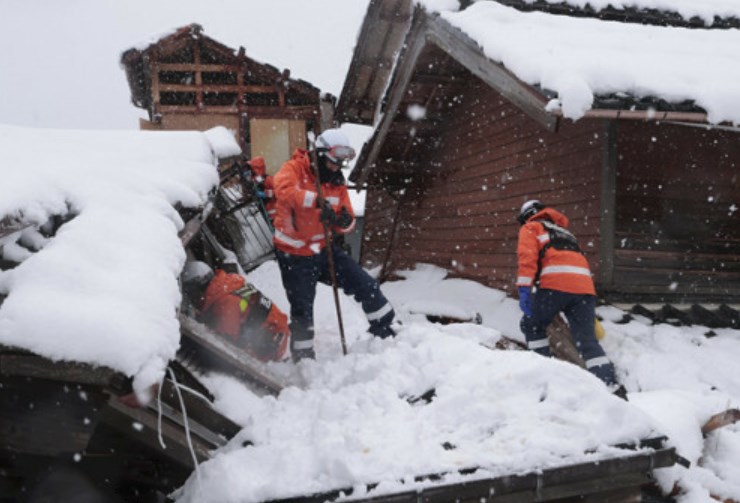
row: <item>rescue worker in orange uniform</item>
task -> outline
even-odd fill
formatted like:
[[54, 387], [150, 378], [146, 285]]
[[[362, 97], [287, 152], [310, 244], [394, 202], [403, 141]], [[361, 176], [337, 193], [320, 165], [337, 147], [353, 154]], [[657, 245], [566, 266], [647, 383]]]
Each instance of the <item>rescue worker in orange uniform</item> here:
[[274, 176], [266, 174], [266, 165], [263, 156], [257, 156], [247, 162], [252, 171], [252, 177], [255, 187], [255, 193], [261, 200], [270, 221], [274, 221], [276, 210], [276, 202], [274, 190]]
[[394, 310], [380, 290], [379, 283], [341, 249], [325, 241], [324, 224], [335, 234], [345, 235], [355, 228], [355, 219], [341, 167], [355, 156], [346, 134], [337, 129], [328, 129], [316, 138], [316, 156], [323, 200], [318, 199], [315, 171], [312, 167], [309, 152], [298, 148], [290, 160], [286, 162], [275, 176], [276, 209], [274, 242], [282, 279], [291, 307], [291, 352], [294, 362], [304, 358], [315, 358], [313, 312], [317, 281], [331, 285], [328, 267], [328, 253], [331, 248], [338, 286], [360, 303], [369, 321], [369, 333], [382, 338], [396, 335], [391, 325], [395, 315]]
[[[545, 207], [539, 200], [529, 200], [522, 205], [518, 219], [520, 226], [518, 241], [518, 276], [516, 284], [518, 288], [520, 307], [524, 314], [520, 324], [529, 349], [545, 356], [550, 356], [549, 344], [545, 329], [560, 312], [564, 313], [569, 323], [575, 345], [585, 362], [587, 370], [611, 387], [616, 387], [615, 370], [595, 336], [595, 289], [589, 265], [579, 246], [576, 237], [568, 230], [569, 220], [565, 215], [554, 209]], [[536, 285], [536, 293], [531, 292]]]
[[228, 337], [235, 344], [263, 361], [281, 361], [286, 354], [290, 335], [287, 317], [281, 310], [246, 281], [243, 276], [218, 269], [204, 292], [199, 319], [219, 333]]

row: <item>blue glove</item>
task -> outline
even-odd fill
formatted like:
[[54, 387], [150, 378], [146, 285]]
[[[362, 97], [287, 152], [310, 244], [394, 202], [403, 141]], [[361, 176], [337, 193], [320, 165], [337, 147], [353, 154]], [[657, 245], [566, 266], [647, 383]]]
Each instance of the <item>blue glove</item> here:
[[257, 197], [261, 199], [265, 199], [266, 197], [265, 192], [261, 190], [257, 190], [255, 193]]
[[532, 316], [531, 287], [522, 286], [518, 288], [519, 296], [519, 303], [521, 311], [527, 316]]

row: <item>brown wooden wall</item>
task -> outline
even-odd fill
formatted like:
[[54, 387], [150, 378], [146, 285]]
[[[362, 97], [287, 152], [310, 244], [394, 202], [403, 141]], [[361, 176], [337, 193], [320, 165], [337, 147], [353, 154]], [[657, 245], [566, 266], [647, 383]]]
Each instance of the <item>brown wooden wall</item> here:
[[738, 302], [740, 295], [740, 134], [731, 132], [676, 125], [622, 121], [617, 124], [617, 156], [615, 244], [615, 275], [610, 290], [627, 295], [639, 294], [644, 299], [679, 301], [710, 301]]
[[[604, 155], [604, 123], [595, 121], [564, 122], [558, 133], [551, 133], [507, 102], [488, 86], [470, 86], [438, 130], [439, 149], [414, 151], [410, 159], [427, 166], [439, 165], [437, 176], [418, 198], [403, 201], [388, 269], [395, 270], [411, 267], [418, 262], [432, 263], [449, 270], [454, 276], [470, 278], [496, 288], [511, 289], [516, 279], [516, 245], [518, 229], [515, 219], [522, 202], [535, 197], [563, 211], [572, 219], [572, 226], [597, 272], [600, 219], [600, 181]], [[367, 266], [382, 264], [388, 247], [396, 204], [380, 190], [371, 190], [367, 199], [363, 263]]]

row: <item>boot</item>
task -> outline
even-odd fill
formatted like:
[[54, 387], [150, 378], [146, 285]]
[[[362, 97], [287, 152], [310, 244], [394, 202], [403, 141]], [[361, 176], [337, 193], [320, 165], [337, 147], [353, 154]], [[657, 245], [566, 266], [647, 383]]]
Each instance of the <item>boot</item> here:
[[374, 326], [370, 325], [372, 326], [367, 331], [373, 335], [373, 336], [378, 337], [382, 339], [390, 338], [391, 337], [395, 337], [396, 333], [394, 329], [389, 325], [380, 325]]
[[315, 352], [313, 348], [309, 349], [291, 349], [292, 362], [297, 363], [304, 359], [308, 359], [315, 360]]
[[626, 389], [623, 385], [619, 384], [616, 389], [612, 392], [612, 394], [626, 401], [628, 401], [627, 393], [628, 393]]

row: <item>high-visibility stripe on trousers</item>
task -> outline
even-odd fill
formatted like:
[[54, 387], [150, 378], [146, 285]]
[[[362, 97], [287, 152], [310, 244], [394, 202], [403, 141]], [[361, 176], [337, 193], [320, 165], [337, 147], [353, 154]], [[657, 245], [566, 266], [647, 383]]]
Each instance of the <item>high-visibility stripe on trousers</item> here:
[[546, 331], [547, 327], [559, 313], [563, 312], [568, 320], [576, 348], [585, 361], [587, 370], [609, 385], [616, 383], [615, 371], [613, 365], [606, 356], [603, 349], [596, 339], [594, 331], [594, 319], [595, 297], [591, 295], [574, 294], [555, 290], [539, 289], [534, 295], [532, 305], [532, 317], [522, 317], [520, 325], [522, 331], [526, 337], [528, 348], [545, 356], [550, 356], [550, 351]]
[[[313, 349], [314, 328], [313, 312], [317, 281], [331, 286], [328, 265], [327, 247], [318, 254], [310, 256], [292, 255], [276, 250], [283, 283], [291, 308], [291, 349]], [[383, 337], [391, 334], [390, 327], [395, 315], [394, 310], [381, 291], [378, 282], [367, 273], [361, 266], [342, 250], [332, 246], [337, 285], [347, 294], [351, 296], [361, 305], [370, 325], [369, 331], [376, 336]]]

